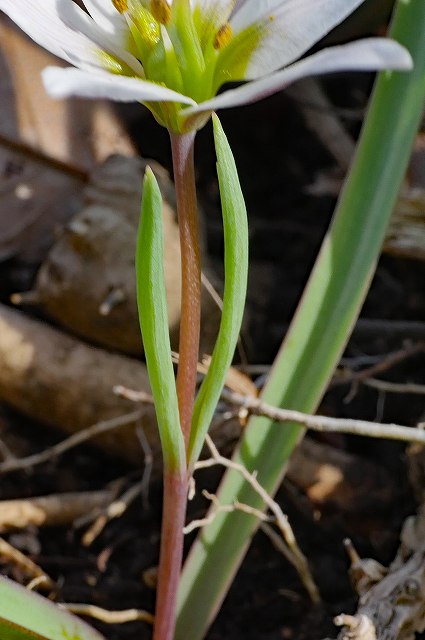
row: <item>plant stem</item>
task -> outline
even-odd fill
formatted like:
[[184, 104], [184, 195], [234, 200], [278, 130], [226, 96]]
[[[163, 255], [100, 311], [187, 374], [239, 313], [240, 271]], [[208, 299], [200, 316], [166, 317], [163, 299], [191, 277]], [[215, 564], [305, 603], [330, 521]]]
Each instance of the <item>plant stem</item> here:
[[173, 159], [174, 179], [175, 184], [180, 235], [182, 283], [181, 313], [179, 347], [179, 360], [176, 383], [181, 426], [187, 448], [190, 433], [197, 374], [197, 368], [199, 349], [201, 293], [201, 273], [199, 231], [194, 166], [194, 147], [195, 131], [185, 134], [170, 133]]
[[[195, 131], [187, 134], [170, 133], [180, 235], [182, 286], [179, 350], [179, 360], [176, 384], [180, 423], [186, 447], [189, 441], [196, 385], [200, 327], [201, 285], [201, 268], [198, 217], [194, 165], [194, 147]], [[153, 640], [173, 640], [175, 625], [177, 592], [181, 569], [183, 549], [183, 530], [187, 505], [188, 475], [186, 468], [171, 469], [164, 466], [163, 511], [157, 597]]]
[[161, 533], [161, 543], [156, 606], [153, 640], [173, 640], [176, 615], [176, 601], [182, 561], [183, 547], [183, 530], [186, 511], [188, 482], [186, 473], [165, 470], [164, 475], [163, 502], [163, 513]]

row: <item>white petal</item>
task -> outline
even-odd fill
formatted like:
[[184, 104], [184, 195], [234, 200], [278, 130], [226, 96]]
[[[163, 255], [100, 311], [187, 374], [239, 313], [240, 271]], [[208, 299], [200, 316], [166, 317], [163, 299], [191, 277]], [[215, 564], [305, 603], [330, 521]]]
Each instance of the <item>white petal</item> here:
[[94, 20], [101, 28], [104, 32], [113, 37], [115, 42], [119, 44], [122, 48], [127, 46], [129, 28], [125, 17], [117, 11], [112, 2], [112, 0], [83, 0], [84, 5]]
[[209, 20], [219, 27], [227, 22], [235, 4], [235, 0], [192, 0], [191, 4], [193, 9], [194, 7], [199, 6], [202, 14], [206, 20]]
[[254, 79], [283, 67], [297, 59], [357, 8], [365, 0], [246, 0], [233, 15], [231, 21], [233, 32], [237, 34], [252, 25], [256, 25], [264, 35], [249, 61], [245, 78]]
[[233, 12], [233, 14], [237, 13], [242, 7], [244, 5], [251, 0], [236, 0], [235, 5]]
[[[115, 32], [110, 34], [101, 29], [92, 18], [73, 2], [69, 0], [56, 0], [58, 16], [69, 28], [84, 35], [96, 45], [98, 49], [103, 50], [115, 56], [121, 61], [125, 62], [135, 73], [143, 75], [142, 67], [137, 59], [122, 47], [123, 43], [122, 33]], [[75, 66], [82, 66], [75, 62], [74, 62]], [[96, 66], [99, 66], [99, 58]]]
[[407, 70], [412, 68], [412, 58], [406, 49], [394, 41], [382, 38], [369, 38], [341, 46], [325, 49], [267, 77], [247, 83], [235, 89], [227, 91], [220, 95], [195, 107], [191, 107], [183, 110], [182, 116], [186, 117], [202, 111], [211, 111], [251, 103], [274, 94], [295, 81], [306, 76], [319, 75], [341, 71], [369, 71], [386, 69]]
[[71, 96], [76, 96], [90, 98], [104, 98], [116, 101], [130, 102], [134, 101], [147, 102], [175, 102], [193, 105], [197, 104], [192, 99], [169, 89], [141, 79], [115, 75], [103, 71], [93, 72], [72, 68], [47, 67], [42, 73], [43, 82], [48, 93], [55, 98], [65, 98]]
[[120, 14], [114, 6], [112, 0], [83, 0], [83, 3], [95, 22], [105, 31], [111, 34], [113, 34], [122, 26], [126, 25], [126, 21], [122, 14]]
[[193, 11], [199, 8], [200, 20], [197, 26], [201, 47], [204, 48], [215, 36], [220, 28], [227, 23], [231, 14], [235, 4], [235, 0], [191, 0], [191, 7]]
[[4, 12], [24, 31], [38, 44], [45, 48], [55, 55], [71, 63], [75, 63], [75, 58], [80, 60], [85, 64], [99, 65], [99, 61], [96, 55], [96, 48], [88, 38], [66, 26], [59, 17], [56, 0], [19, 0], [0, 0], [0, 10]]
[[111, 36], [101, 30], [88, 15], [83, 12], [72, 0], [18, 0], [0, 0], [0, 10], [5, 12], [10, 18], [38, 44], [48, 50], [55, 55], [76, 66], [87, 69], [103, 69], [101, 50], [105, 50], [110, 54], [114, 55], [124, 62], [137, 74], [143, 74], [142, 67], [136, 59], [118, 45]]

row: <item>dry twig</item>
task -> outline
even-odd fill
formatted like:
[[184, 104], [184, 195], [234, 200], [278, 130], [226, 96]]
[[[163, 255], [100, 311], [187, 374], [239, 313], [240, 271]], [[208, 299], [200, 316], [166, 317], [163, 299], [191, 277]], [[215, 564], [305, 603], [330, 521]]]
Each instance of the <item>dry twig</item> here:
[[418, 428], [394, 424], [388, 424], [376, 423], [362, 420], [344, 419], [310, 415], [298, 411], [273, 407], [256, 398], [241, 395], [225, 390], [222, 394], [223, 399], [234, 405], [239, 406], [253, 414], [269, 418], [276, 422], [290, 422], [299, 424], [313, 431], [332, 433], [342, 433], [370, 437], [404, 441], [425, 443], [425, 431]]
[[[291, 422], [299, 424], [313, 431], [320, 432], [347, 434], [384, 439], [397, 440], [407, 442], [414, 442], [425, 443], [425, 431], [419, 428], [402, 425], [378, 423], [363, 420], [336, 418], [308, 414], [293, 410], [274, 407], [263, 402], [259, 398], [243, 395], [224, 389], [221, 396], [223, 400], [234, 406], [239, 407], [242, 412], [267, 417], [277, 422]], [[152, 396], [142, 391], [136, 391], [117, 386], [114, 391], [135, 402], [152, 403]], [[382, 361], [375, 366], [383, 366]], [[421, 350], [425, 346], [421, 343]]]
[[341, 385], [351, 383], [359, 383], [363, 382], [367, 379], [373, 377], [377, 374], [385, 372], [409, 358], [411, 357], [425, 352], [425, 342], [421, 341], [418, 341], [388, 355], [375, 364], [359, 371], [343, 373], [340, 375], [333, 378], [332, 382], [332, 386]]
[[102, 490], [104, 491], [79, 492], [51, 495], [40, 497], [0, 501], [0, 531], [6, 531], [25, 528], [31, 525], [36, 526], [57, 526], [71, 523], [85, 514], [104, 507], [113, 500], [114, 494], [112, 490]]
[[125, 512], [133, 501], [142, 493], [145, 485], [145, 481], [143, 477], [142, 480], [133, 485], [120, 496], [112, 502], [98, 515], [90, 528], [85, 533], [82, 539], [83, 546], [90, 546], [103, 530], [106, 525], [112, 520], [121, 517]]
[[197, 529], [205, 527], [211, 523], [219, 513], [230, 513], [238, 510], [248, 514], [253, 515], [263, 522], [274, 521], [273, 519], [263, 513], [263, 512], [248, 505], [237, 501], [229, 505], [220, 504], [216, 496], [203, 489], [202, 494], [212, 503], [212, 507], [209, 511], [207, 516], [203, 518], [193, 520], [183, 528], [183, 533], [186, 535]]
[[148, 490], [153, 466], [153, 457], [152, 450], [146, 437], [142, 425], [136, 426], [136, 434], [141, 445], [144, 455], [144, 469], [142, 479], [137, 483], [133, 485], [120, 496], [111, 503], [102, 513], [98, 514], [91, 527], [87, 530], [82, 539], [82, 543], [86, 546], [90, 546], [103, 530], [106, 525], [112, 520], [121, 517], [136, 498], [141, 494], [144, 506], [147, 510], [149, 507]]
[[[244, 466], [226, 458], [220, 454], [209, 436], [207, 434], [206, 441], [212, 456], [210, 459], [198, 461], [195, 466], [195, 470], [206, 468], [217, 465], [233, 470], [240, 474], [245, 480], [259, 496], [267, 507], [273, 514], [277, 526], [288, 549], [288, 554], [285, 554], [289, 559], [298, 572], [303, 583], [313, 602], [318, 602], [320, 598], [318, 590], [310, 571], [306, 558], [298, 546], [296, 539], [287, 518], [280, 507], [260, 484], [256, 478], [254, 473], [250, 473]], [[230, 505], [233, 510], [236, 508], [246, 510], [246, 505]], [[217, 505], [213, 505], [213, 509], [217, 510]]]
[[110, 611], [91, 604], [69, 603], [60, 603], [59, 606], [77, 615], [84, 615], [101, 621], [108, 624], [121, 624], [136, 621], [143, 621], [153, 625], [154, 616], [145, 610], [132, 609], [117, 611]]
[[102, 434], [130, 424], [141, 418], [142, 412], [138, 410], [130, 413], [97, 423], [72, 435], [64, 440], [53, 446], [48, 448], [41, 452], [24, 458], [11, 458], [9, 457], [0, 464], [0, 473], [4, 473], [31, 468], [35, 466], [49, 461], [54, 458], [87, 441]]
[[368, 378], [361, 383], [366, 386], [388, 393], [406, 394], [421, 395], [425, 395], [425, 385], [418, 384], [412, 383], [398, 383], [386, 381], [374, 378]]
[[42, 569], [29, 558], [2, 538], [0, 538], [0, 556], [2, 560], [6, 560], [15, 566], [29, 578], [31, 579], [32, 588], [34, 588], [34, 580], [37, 580], [37, 583], [42, 585], [45, 589], [50, 590], [55, 589], [55, 583]]

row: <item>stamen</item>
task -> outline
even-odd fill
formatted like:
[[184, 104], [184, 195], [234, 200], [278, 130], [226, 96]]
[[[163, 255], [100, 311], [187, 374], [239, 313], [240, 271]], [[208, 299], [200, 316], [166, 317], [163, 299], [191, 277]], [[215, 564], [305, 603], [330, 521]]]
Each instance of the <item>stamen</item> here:
[[170, 22], [171, 16], [171, 10], [170, 6], [166, 0], [151, 0], [150, 6], [150, 10], [153, 17], [161, 24], [166, 25]]
[[213, 45], [216, 50], [222, 49], [226, 47], [229, 43], [233, 36], [232, 29], [230, 23], [225, 23], [227, 24], [222, 25], [216, 34]]
[[127, 0], [111, 0], [113, 5], [120, 14], [121, 14], [128, 10], [128, 4]]

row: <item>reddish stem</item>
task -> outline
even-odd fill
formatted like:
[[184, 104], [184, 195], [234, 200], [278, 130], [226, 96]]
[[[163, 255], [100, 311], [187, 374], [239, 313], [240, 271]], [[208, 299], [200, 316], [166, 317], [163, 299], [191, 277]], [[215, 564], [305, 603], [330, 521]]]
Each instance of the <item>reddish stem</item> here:
[[170, 133], [172, 149], [174, 174], [180, 234], [182, 286], [181, 312], [179, 346], [179, 360], [176, 383], [181, 426], [187, 448], [189, 440], [196, 384], [199, 351], [201, 292], [201, 271], [198, 216], [196, 194], [194, 166], [194, 147], [195, 131], [185, 134]]
[[[180, 234], [182, 282], [182, 290], [179, 353], [179, 360], [176, 383], [181, 427], [187, 448], [189, 441], [196, 385], [199, 348], [201, 292], [201, 271], [198, 218], [194, 166], [194, 146], [195, 132], [185, 134], [170, 133], [172, 149], [175, 185]], [[181, 568], [183, 548], [183, 529], [186, 511], [188, 484], [188, 473], [186, 469], [174, 470], [165, 468], [164, 473], [163, 513], [156, 610], [153, 640], [173, 640], [175, 625], [177, 592]]]
[[156, 607], [153, 640], [173, 640], [176, 620], [176, 601], [182, 561], [183, 547], [183, 530], [186, 512], [187, 496], [187, 475], [176, 472], [164, 471], [163, 512], [161, 535], [161, 542]]

